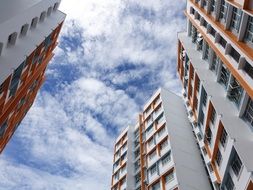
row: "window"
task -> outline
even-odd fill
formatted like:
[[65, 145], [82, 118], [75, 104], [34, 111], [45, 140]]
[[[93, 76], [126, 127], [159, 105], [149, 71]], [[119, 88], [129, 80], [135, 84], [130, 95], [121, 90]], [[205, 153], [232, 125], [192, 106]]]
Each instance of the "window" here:
[[137, 171], [140, 167], [140, 159], [139, 159], [134, 163], [135, 171]]
[[220, 165], [222, 160], [222, 156], [219, 149], [217, 151], [216, 158], [216, 162], [219, 167]]
[[205, 49], [203, 57], [203, 59], [208, 60], [209, 56], [209, 46], [205, 41]]
[[204, 18], [203, 21], [203, 25], [206, 29], [208, 24], [207, 22]]
[[3, 93], [4, 91], [4, 85], [3, 82], [0, 86], [0, 98]]
[[218, 56], [217, 58], [217, 54], [214, 52], [213, 57], [213, 59], [211, 63], [210, 70], [215, 72], [216, 75], [217, 73], [219, 61], [220, 60]]
[[203, 89], [203, 96], [202, 94], [203, 98], [202, 100], [203, 106], [206, 106], [207, 102], [207, 94], [204, 88]]
[[195, 11], [196, 10], [192, 7], [190, 7], [190, 14], [193, 14], [194, 16]]
[[253, 80], [253, 67], [246, 61], [243, 69]]
[[47, 13], [45, 11], [41, 13], [40, 18], [40, 22], [43, 22], [45, 20], [46, 16]]
[[156, 155], [156, 150], [155, 150], [149, 155], [149, 159], [152, 160]]
[[210, 29], [209, 33], [214, 37], [215, 37], [216, 32], [214, 28], [211, 26], [210, 25]]
[[225, 184], [226, 190], [234, 190], [234, 184], [232, 179], [229, 173], [228, 172], [227, 177]]
[[210, 120], [213, 125], [215, 122], [216, 116], [216, 112], [214, 108], [213, 107], [211, 114]]
[[235, 7], [233, 7], [232, 12], [232, 16], [230, 26], [231, 29], [237, 31], [235, 32], [239, 32], [240, 23], [241, 21], [242, 11], [239, 9]]
[[197, 37], [197, 30], [192, 24], [191, 34], [192, 38], [192, 42], [195, 43], [196, 43]]
[[55, 11], [58, 9], [59, 3], [55, 3], [53, 9]]
[[158, 124], [159, 126], [160, 122], [161, 124], [164, 119], [164, 115], [162, 114], [157, 118], [156, 122], [157, 120], [157, 126]]
[[140, 153], [140, 148], [139, 148], [134, 152], [135, 158], [135, 159], [139, 157]]
[[242, 163], [236, 151], [235, 154], [231, 162], [231, 166], [234, 173], [238, 178], [238, 176], [242, 168]]
[[225, 49], [227, 43], [225, 39], [224, 38], [220, 36], [219, 44]]
[[215, 0], [211, 0], [211, 4], [210, 11], [211, 13], [215, 11]]
[[161, 128], [158, 132], [158, 137], [162, 136], [163, 132], [164, 133], [166, 129], [165, 130], [165, 126]]
[[33, 18], [31, 24], [31, 28], [36, 28], [38, 20], [38, 17], [34, 17], [36, 18]]
[[197, 137], [200, 142], [202, 140], [202, 136], [201, 133], [197, 133]]
[[200, 86], [200, 80], [198, 79], [197, 78], [196, 87], [197, 92], [199, 92]]
[[168, 146], [168, 140], [166, 139], [165, 141], [160, 144], [160, 150], [162, 150], [166, 147]]
[[159, 180], [156, 184], [152, 185], [152, 190], [160, 190], [160, 182]]
[[162, 159], [162, 164], [163, 166], [168, 163], [171, 159], [171, 156], [170, 151], [169, 153], [165, 155]]
[[141, 174], [139, 172], [136, 176], [135, 174], [135, 183], [138, 184], [140, 182], [141, 178]]
[[230, 72], [224, 64], [222, 64], [221, 71], [220, 79], [219, 82], [227, 89], [229, 77], [230, 76]]
[[249, 100], [245, 111], [244, 117], [245, 119], [251, 126], [253, 129], [253, 102], [250, 98]]
[[157, 168], [156, 164], [154, 165], [150, 168], [150, 174], [153, 175], [157, 172]]
[[27, 33], [29, 26], [30, 25], [26, 24], [22, 26], [21, 29], [20, 34], [21, 36], [25, 36]]
[[20, 63], [20, 66], [16, 69], [15, 70], [12, 76], [12, 77], [9, 89], [10, 90], [9, 95], [9, 97], [14, 96], [18, 87], [20, 79], [21, 74], [23, 69], [24, 61], [21, 65]]
[[247, 27], [245, 37], [245, 41], [247, 41], [253, 43], [253, 17], [251, 16], [249, 16]]
[[206, 134], [206, 139], [209, 145], [211, 144], [212, 137], [212, 133], [210, 127], [208, 127]]
[[240, 56], [240, 55], [232, 46], [230, 53], [230, 54], [235, 61], [239, 62]]
[[8, 45], [15, 45], [17, 36], [17, 32], [13, 32], [15, 33], [10, 34], [8, 38]]
[[206, 148], [204, 147], [202, 147], [202, 151], [205, 156], [207, 153]]
[[152, 137], [148, 142], [148, 146], [150, 147], [155, 144], [154, 138]]
[[207, 165], [210, 173], [214, 172], [213, 171], [213, 168], [211, 164], [212, 163], [208, 163]]
[[227, 140], [227, 133], [225, 129], [223, 127], [220, 139], [220, 142], [223, 147], [225, 147]]
[[230, 100], [236, 104], [237, 108], [239, 107], [243, 93], [243, 89], [237, 80], [233, 77], [232, 76], [232, 81], [229, 86], [228, 96], [229, 100]]
[[50, 7], [49, 7], [47, 12], [47, 16], [50, 16], [52, 12], [52, 9], [54, 8]]
[[202, 7], [205, 8], [207, 7], [207, 0], [203, 0], [202, 3]]
[[225, 21], [227, 13], [227, 9], [228, 7], [227, 2], [224, 1], [226, 0], [221, 0], [221, 7], [220, 12], [219, 19]]
[[0, 127], [0, 139], [3, 138], [5, 132], [7, 128], [7, 121], [5, 121]]
[[170, 182], [174, 179], [174, 171], [172, 171], [172, 172], [166, 175], [165, 178], [165, 182], [166, 184]]
[[154, 129], [153, 125], [150, 125], [146, 130], [146, 135], [150, 134]]

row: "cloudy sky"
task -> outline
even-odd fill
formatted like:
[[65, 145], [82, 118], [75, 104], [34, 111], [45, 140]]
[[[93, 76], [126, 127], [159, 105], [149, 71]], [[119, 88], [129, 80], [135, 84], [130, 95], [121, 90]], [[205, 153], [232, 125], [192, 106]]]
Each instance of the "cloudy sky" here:
[[163, 87], [178, 93], [180, 89], [180, 84], [176, 76], [176, 54], [177, 32], [186, 29], [183, 13], [185, 5], [183, 0], [64, 0], [59, 9], [68, 14], [59, 41], [59, 46], [55, 51], [55, 55], [47, 71], [47, 80], [37, 96], [36, 101], [0, 157], [0, 189], [41, 190], [108, 190], [110, 186], [113, 154], [113, 144], [117, 135], [127, 126], [136, 122], [137, 114], [143, 105], [158, 87]]

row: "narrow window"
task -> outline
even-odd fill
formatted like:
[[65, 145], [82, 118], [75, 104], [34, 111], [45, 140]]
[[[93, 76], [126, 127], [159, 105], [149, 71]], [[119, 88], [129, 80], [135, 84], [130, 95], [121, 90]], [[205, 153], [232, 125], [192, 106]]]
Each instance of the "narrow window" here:
[[32, 19], [31, 26], [32, 29], [36, 28], [38, 21], [38, 17], [36, 17]]
[[40, 18], [40, 22], [43, 22], [45, 19], [47, 13], [45, 11], [41, 13]]
[[230, 26], [231, 30], [235, 30], [238, 34], [239, 31], [242, 14], [242, 11], [240, 9], [233, 7], [232, 14], [232, 16]]
[[236, 176], [238, 176], [242, 168], [242, 163], [236, 151], [235, 154], [231, 163], [231, 166], [233, 171]]
[[50, 7], [49, 7], [47, 12], [47, 16], [50, 16], [52, 12], [52, 9], [54, 8]]
[[21, 29], [20, 34], [21, 36], [25, 36], [26, 35], [29, 28], [29, 24], [26, 24], [22, 26]]
[[244, 117], [247, 122], [251, 125], [251, 126], [253, 130], [253, 102], [250, 98], [249, 100], [245, 111]]
[[13, 32], [15, 33], [10, 34], [8, 38], [8, 45], [15, 45], [17, 36], [17, 32]]
[[253, 17], [251, 16], [249, 16], [247, 27], [246, 33], [245, 36], [245, 41], [247, 41], [251, 43], [253, 43]]

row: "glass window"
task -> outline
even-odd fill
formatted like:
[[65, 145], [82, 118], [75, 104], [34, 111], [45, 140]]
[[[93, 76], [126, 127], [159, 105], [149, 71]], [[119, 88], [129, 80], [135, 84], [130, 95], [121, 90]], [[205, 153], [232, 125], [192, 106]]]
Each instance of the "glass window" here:
[[154, 165], [150, 168], [150, 174], [153, 175], [157, 172], [157, 168], [156, 164]]
[[220, 60], [218, 56], [217, 58], [217, 55], [214, 51], [213, 57], [213, 61], [212, 59], [210, 70], [215, 72], [216, 75], [217, 73], [219, 61]]
[[239, 30], [241, 20], [242, 12], [241, 10], [235, 7], [233, 7], [232, 12], [232, 16], [230, 26], [230, 28], [235, 30], [237, 33]]
[[250, 99], [248, 102], [244, 116], [244, 117], [246, 120], [251, 126], [252, 128], [253, 126], [253, 101]]
[[7, 128], [7, 121], [5, 121], [0, 127], [0, 139], [3, 138], [5, 132]]
[[226, 190], [234, 190], [234, 184], [232, 179], [229, 173], [228, 172], [227, 177], [225, 184]]
[[192, 42], [195, 43], [196, 43], [197, 37], [197, 30], [192, 24], [191, 34], [192, 38]]
[[243, 69], [253, 80], [253, 67], [246, 61]]
[[240, 56], [240, 55], [232, 46], [230, 54], [235, 61], [239, 62]]
[[215, 122], [216, 116], [216, 112], [214, 108], [213, 108], [210, 119], [211, 123], [214, 124]]
[[149, 159], [152, 160], [156, 155], [156, 150], [155, 150], [149, 155]]
[[163, 132], [164, 133], [166, 129], [165, 130], [165, 126], [161, 128], [158, 132], [158, 137], [162, 136]]
[[253, 43], [253, 17], [251, 16], [249, 16], [247, 27], [245, 38], [245, 40], [250, 42]]
[[237, 80], [233, 77], [232, 80], [231, 84], [229, 86], [228, 98], [233, 102], [235, 103], [237, 107], [239, 107], [243, 93], [243, 89]]
[[168, 140], [166, 139], [165, 141], [160, 144], [160, 150], [161, 150], [168, 146]]
[[162, 159], [162, 165], [165, 165], [166, 164], [171, 160], [171, 156], [170, 151], [169, 153], [165, 155]]
[[207, 0], [203, 0], [202, 7], [205, 8], [207, 7]]
[[219, 18], [223, 20], [227, 19], [226, 18], [227, 12], [227, 6], [228, 8], [227, 2], [224, 1], [226, 0], [221, 0], [221, 6]]
[[206, 140], [210, 146], [212, 138], [212, 133], [210, 127], [208, 127], [206, 134]]
[[152, 185], [152, 190], [160, 190], [160, 182], [159, 180], [156, 184]]
[[220, 36], [219, 44], [221, 44], [221, 46], [225, 49], [227, 43], [225, 39], [224, 38]]
[[15, 69], [15, 70], [12, 76], [12, 77], [9, 89], [10, 90], [9, 97], [14, 96], [18, 87], [19, 82], [20, 80], [20, 76], [21, 76], [24, 64], [24, 61], [22, 64], [21, 63], [17, 69]]
[[170, 182], [174, 179], [174, 171], [172, 171], [172, 172], [166, 175], [165, 178], [165, 182], [166, 184]]
[[207, 102], [207, 94], [204, 88], [203, 89], [203, 99], [202, 100], [203, 106], [206, 106]]
[[138, 184], [140, 182], [141, 178], [141, 174], [139, 172], [136, 176], [135, 174], [135, 183]]
[[209, 47], [208, 43], [205, 42], [205, 49], [203, 57], [203, 59], [208, 60], [209, 56]]
[[230, 72], [224, 64], [222, 64], [221, 73], [220, 77], [219, 82], [220, 83], [227, 89], [229, 77], [230, 76]]
[[231, 163], [231, 166], [233, 171], [236, 176], [238, 176], [240, 172], [242, 167], [242, 163], [236, 151], [235, 154]]
[[222, 156], [220, 151], [218, 148], [216, 156], [216, 162], [219, 167], [220, 165], [222, 160]]
[[211, 3], [210, 12], [214, 12], [215, 8], [215, 0], [211, 0]]
[[220, 139], [220, 142], [223, 147], [225, 147], [227, 140], [227, 133], [225, 129], [223, 127]]

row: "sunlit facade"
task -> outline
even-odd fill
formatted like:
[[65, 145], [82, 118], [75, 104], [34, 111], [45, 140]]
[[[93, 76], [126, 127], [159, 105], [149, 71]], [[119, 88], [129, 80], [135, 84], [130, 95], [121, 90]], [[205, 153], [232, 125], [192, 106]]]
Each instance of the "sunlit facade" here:
[[214, 190], [253, 190], [253, 114], [253, 1], [249, 0], [187, 0], [187, 9], [184, 11], [187, 19], [187, 31], [178, 34], [178, 62], [177, 67], [179, 76], [182, 82], [183, 88], [182, 92], [192, 126], [206, 166]]
[[45, 71], [49, 61], [50, 61], [53, 56], [53, 51], [57, 44], [57, 39], [66, 15], [58, 10], [60, 0], [9, 0], [0, 2], [0, 63], [0, 152], [2, 152], [7, 143], [33, 103], [37, 93], [45, 79]]
[[211, 185], [208, 179], [200, 153], [199, 147], [197, 146], [182, 98], [172, 93], [160, 88], [145, 105], [143, 111], [139, 116], [139, 120], [135, 126], [130, 126], [123, 131], [116, 140], [114, 151], [113, 164], [113, 171], [111, 185], [111, 190], [193, 190], [197, 189], [202, 190], [207, 190], [211, 189]]

